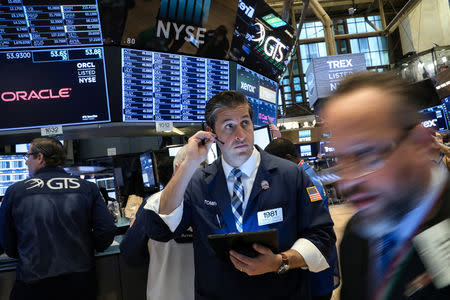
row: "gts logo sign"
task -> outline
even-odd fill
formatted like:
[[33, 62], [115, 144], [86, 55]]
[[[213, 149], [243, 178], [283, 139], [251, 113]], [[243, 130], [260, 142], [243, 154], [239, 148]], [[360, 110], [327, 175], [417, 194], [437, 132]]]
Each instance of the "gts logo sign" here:
[[[78, 189], [80, 186], [79, 180], [75, 178], [53, 178], [49, 180], [45, 183], [47, 187], [53, 190], [70, 189]], [[37, 188], [42, 188], [44, 187], [44, 182], [42, 179], [38, 178], [33, 178], [26, 181], [25, 180], [25, 184], [29, 185], [29, 187], [27, 187], [27, 190]]]
[[255, 10], [254, 8], [250, 6], [245, 4], [242, 0], [239, 0], [239, 4], [238, 5], [240, 9], [241, 10], [250, 18], [252, 18], [255, 12]]

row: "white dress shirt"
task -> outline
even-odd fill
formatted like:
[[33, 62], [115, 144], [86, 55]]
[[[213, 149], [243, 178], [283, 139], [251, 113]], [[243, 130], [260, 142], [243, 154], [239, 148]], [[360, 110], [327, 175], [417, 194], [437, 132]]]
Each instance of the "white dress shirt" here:
[[[310, 241], [304, 238], [299, 238], [290, 249], [295, 250], [302, 255], [308, 267], [311, 272], [319, 272], [328, 268], [329, 266], [325, 258], [316, 246]], [[254, 148], [252, 153], [248, 160], [243, 163], [239, 168], [243, 174], [241, 179], [244, 187], [244, 196], [243, 211], [245, 211], [257, 172], [261, 159], [259, 151]], [[146, 208], [152, 210], [158, 214], [168, 226], [173, 233], [181, 221], [183, 213], [183, 201], [171, 214], [167, 215], [159, 214], [159, 201], [157, 207], [155, 203], [146, 205]], [[230, 196], [230, 206], [233, 189], [234, 180], [229, 175], [233, 168], [224, 160], [222, 155], [222, 165], [224, 170], [224, 174], [227, 181], [227, 185]]]

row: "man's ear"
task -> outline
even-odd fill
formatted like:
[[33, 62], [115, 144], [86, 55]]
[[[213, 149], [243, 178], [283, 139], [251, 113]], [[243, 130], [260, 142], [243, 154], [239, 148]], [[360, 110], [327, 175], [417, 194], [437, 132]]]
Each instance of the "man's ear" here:
[[206, 126], [206, 131], [211, 132], [213, 132], [213, 130], [210, 126]]

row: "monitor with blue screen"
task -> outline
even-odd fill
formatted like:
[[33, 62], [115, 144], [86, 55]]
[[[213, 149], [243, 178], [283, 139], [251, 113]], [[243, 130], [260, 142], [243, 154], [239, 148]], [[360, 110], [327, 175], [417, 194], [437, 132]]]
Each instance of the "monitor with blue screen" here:
[[16, 182], [26, 179], [29, 175], [28, 169], [25, 163], [26, 159], [24, 155], [0, 155], [0, 196], [4, 195], [8, 187]]

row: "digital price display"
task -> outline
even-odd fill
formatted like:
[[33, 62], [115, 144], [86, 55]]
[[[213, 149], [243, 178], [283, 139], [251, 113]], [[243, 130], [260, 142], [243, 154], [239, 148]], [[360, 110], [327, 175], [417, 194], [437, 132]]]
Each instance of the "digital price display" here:
[[123, 121], [130, 122], [162, 121], [185, 122], [204, 122], [204, 112], [207, 101], [214, 95], [229, 88], [229, 66], [227, 61], [164, 53], [131, 49], [122, 49], [122, 87]]
[[440, 101], [442, 101], [442, 105], [444, 116], [447, 122], [447, 128], [450, 129], [450, 96], [444, 98]]
[[102, 45], [102, 38], [99, 14], [96, 0], [0, 0], [0, 49], [23, 48], [62, 47], [85, 46]]
[[448, 125], [446, 115], [446, 110], [444, 109], [444, 105], [439, 105], [433, 107], [427, 108], [419, 111], [423, 116], [423, 121], [421, 122], [424, 127], [426, 128], [430, 128], [437, 131], [445, 131], [448, 129]]
[[26, 179], [29, 175], [28, 169], [25, 163], [25, 156], [21, 155], [0, 155], [0, 196], [3, 196], [9, 186], [16, 182]]
[[8, 130], [22, 128], [29, 128], [53, 125], [63, 125], [96, 123], [110, 121], [110, 116], [105, 73], [103, 48], [70, 48], [68, 49], [7, 51], [0, 51], [0, 64], [2, 68], [0, 75], [0, 111], [5, 112], [0, 119], [0, 130]]
[[238, 64], [237, 65], [236, 90], [246, 95], [252, 106], [254, 113], [253, 120], [254, 126], [261, 126], [269, 124], [269, 118], [272, 123], [276, 123], [276, 115], [277, 111], [276, 98], [277, 85], [276, 82], [260, 74]]

